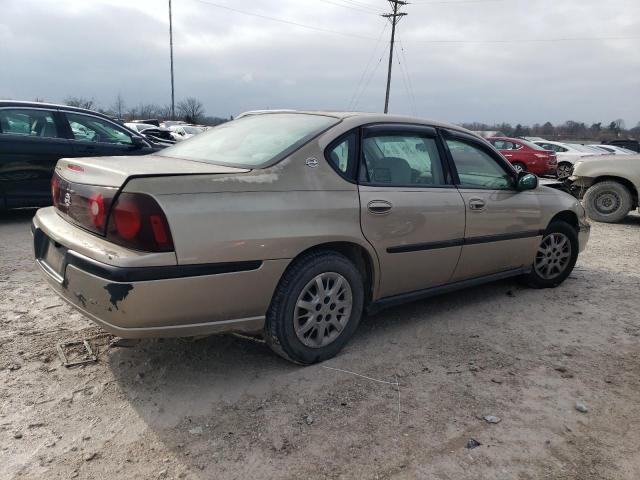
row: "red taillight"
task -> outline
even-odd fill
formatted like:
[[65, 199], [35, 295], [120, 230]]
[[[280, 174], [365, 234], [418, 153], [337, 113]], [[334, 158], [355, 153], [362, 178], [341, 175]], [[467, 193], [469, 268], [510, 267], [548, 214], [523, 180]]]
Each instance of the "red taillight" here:
[[51, 186], [52, 202], [54, 206], [57, 206], [58, 201], [59, 197], [59, 183], [58, 178], [56, 174], [54, 174], [51, 180]]
[[134, 238], [140, 230], [141, 222], [140, 212], [134, 202], [130, 202], [126, 201], [118, 201], [114, 207], [112, 212], [112, 216], [116, 232], [118, 236], [125, 240], [130, 240]]
[[165, 251], [173, 251], [173, 243], [171, 233], [164, 213], [153, 197], [144, 194], [123, 192], [119, 196], [112, 208], [109, 218], [107, 230], [107, 240], [126, 247], [139, 250], [160, 252]]

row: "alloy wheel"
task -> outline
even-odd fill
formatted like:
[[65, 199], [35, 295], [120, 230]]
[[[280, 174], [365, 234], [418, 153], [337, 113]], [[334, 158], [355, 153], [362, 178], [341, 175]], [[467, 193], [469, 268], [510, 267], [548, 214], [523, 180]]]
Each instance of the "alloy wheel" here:
[[313, 348], [325, 347], [337, 339], [349, 321], [353, 304], [353, 296], [351, 287], [346, 278], [335, 272], [324, 272], [315, 277], [305, 285], [297, 299], [294, 311], [294, 328], [297, 338], [306, 346]]
[[572, 250], [571, 242], [567, 236], [562, 233], [555, 232], [544, 237], [537, 251], [534, 267], [537, 274], [544, 279], [551, 280], [558, 277], [565, 271], [571, 260]]
[[573, 167], [570, 165], [564, 164], [557, 166], [557, 174], [558, 178], [563, 179], [567, 178], [571, 175], [573, 171]]

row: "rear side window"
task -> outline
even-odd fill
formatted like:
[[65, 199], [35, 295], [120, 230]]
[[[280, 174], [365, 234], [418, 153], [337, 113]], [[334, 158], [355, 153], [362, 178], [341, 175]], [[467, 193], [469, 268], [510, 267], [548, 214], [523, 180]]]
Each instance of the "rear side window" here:
[[464, 141], [448, 139], [446, 142], [457, 170], [461, 187], [476, 188], [503, 189], [513, 189], [513, 178], [495, 159], [478, 147]]
[[377, 186], [440, 186], [446, 184], [440, 158], [435, 139], [415, 133], [399, 133], [397, 134], [386, 134], [369, 136], [363, 140], [362, 146], [364, 162], [363, 181]]
[[251, 115], [223, 124], [163, 150], [158, 155], [223, 165], [256, 168], [284, 158], [322, 132], [338, 122], [337, 118], [324, 115], [289, 113]]
[[131, 137], [124, 131], [107, 121], [99, 118], [87, 115], [71, 113], [65, 113], [75, 140], [115, 144], [124, 144], [129, 145], [133, 143]]
[[37, 137], [56, 138], [59, 136], [52, 112], [44, 110], [32, 109], [2, 109], [0, 112], [0, 134], [22, 135], [26, 136]]
[[342, 176], [351, 180], [353, 179], [356, 166], [356, 148], [357, 136], [355, 132], [352, 132], [340, 138], [330, 145], [325, 152], [325, 157], [337, 172]]

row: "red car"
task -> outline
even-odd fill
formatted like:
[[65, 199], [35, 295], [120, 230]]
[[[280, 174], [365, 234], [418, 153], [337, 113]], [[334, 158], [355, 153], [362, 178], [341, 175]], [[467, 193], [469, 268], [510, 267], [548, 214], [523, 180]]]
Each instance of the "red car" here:
[[557, 163], [556, 153], [545, 149], [527, 140], [504, 137], [492, 137], [487, 139], [515, 168], [518, 171], [527, 171], [540, 176], [550, 175], [556, 177]]

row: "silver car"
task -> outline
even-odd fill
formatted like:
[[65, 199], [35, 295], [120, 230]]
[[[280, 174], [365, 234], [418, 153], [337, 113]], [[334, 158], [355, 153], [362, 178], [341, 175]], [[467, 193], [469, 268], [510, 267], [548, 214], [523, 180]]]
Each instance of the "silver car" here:
[[60, 159], [52, 185], [54, 206], [39, 210], [33, 221], [35, 256], [47, 282], [65, 300], [110, 332], [123, 337], [188, 336], [234, 331], [261, 334], [279, 355], [304, 365], [335, 356], [354, 333], [364, 312], [508, 277], [520, 277], [534, 287], [555, 287], [566, 279], [590, 236], [583, 206], [568, 194], [539, 185], [536, 175], [517, 172], [487, 141], [459, 127], [415, 118], [377, 114], [279, 111], [250, 113], [150, 156]]

